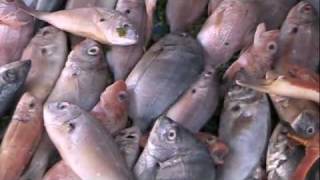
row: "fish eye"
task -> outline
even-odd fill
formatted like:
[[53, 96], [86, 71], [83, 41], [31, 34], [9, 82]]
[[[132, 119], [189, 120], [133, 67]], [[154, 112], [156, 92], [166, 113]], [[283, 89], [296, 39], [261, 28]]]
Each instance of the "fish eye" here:
[[196, 92], [196, 89], [192, 89], [191, 92], [193, 94], [197, 93]]
[[311, 126], [307, 128], [306, 131], [308, 135], [311, 135], [315, 133], [315, 131], [314, 127]]
[[172, 141], [176, 139], [176, 131], [174, 129], [170, 129], [167, 136], [168, 140]]
[[272, 51], [276, 51], [277, 47], [276, 43], [274, 42], [272, 42], [267, 45], [268, 50]]
[[67, 106], [63, 103], [59, 103], [57, 106], [58, 109], [60, 110], [64, 110]]
[[298, 28], [297, 27], [293, 27], [290, 32], [293, 34], [296, 34], [298, 32]]
[[71, 122], [69, 122], [67, 123], [68, 129], [69, 134], [71, 132], [75, 129], [75, 124]]
[[29, 109], [33, 109], [35, 106], [34, 102], [31, 102], [29, 105]]
[[125, 91], [121, 91], [118, 95], [118, 99], [121, 101], [125, 101], [127, 99], [128, 95]]
[[127, 14], [130, 14], [131, 10], [130, 12], [130, 9], [129, 9], [125, 10], [126, 15]]
[[105, 18], [102, 18], [98, 21], [103, 22], [105, 21]]
[[15, 70], [11, 69], [12, 70], [7, 70], [4, 74], [4, 80], [7, 82], [12, 83], [16, 81], [18, 77], [17, 72]]
[[43, 37], [44, 36], [48, 36], [46, 35], [50, 34], [50, 32], [46, 30], [42, 32]]
[[99, 52], [99, 47], [95, 46], [91, 47], [87, 50], [88, 55], [94, 56], [98, 54]]
[[224, 44], [225, 46], [229, 46], [230, 43], [229, 42], [225, 42]]

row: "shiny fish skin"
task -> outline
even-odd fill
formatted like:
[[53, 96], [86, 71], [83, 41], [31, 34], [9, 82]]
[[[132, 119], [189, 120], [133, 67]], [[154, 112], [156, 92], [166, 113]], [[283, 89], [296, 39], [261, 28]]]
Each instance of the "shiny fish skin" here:
[[87, 179], [104, 180], [108, 179], [117, 180], [129, 180], [133, 179], [133, 176], [127, 167], [125, 161], [116, 144], [109, 133], [105, 130], [101, 124], [81, 108], [75, 105], [65, 102], [58, 102], [54, 103], [49, 103], [44, 109], [44, 118], [45, 126], [51, 140], [52, 140], [66, 164], [79, 176], [83, 179]]
[[84, 109], [89, 111], [96, 105], [99, 100], [100, 95], [104, 89], [111, 81], [107, 65], [104, 59], [102, 48], [98, 43], [92, 40], [88, 39], [83, 41], [74, 48], [69, 55], [65, 66], [50, 95], [47, 100], [47, 104], [49, 102], [66, 101], [77, 105]]
[[20, 60], [21, 55], [24, 48], [26, 47], [32, 36], [33, 30], [34, 21], [33, 17], [18, 9], [18, 7], [24, 3], [19, 0], [12, 1], [0, 0], [0, 66], [14, 61]]
[[207, 6], [208, 2], [208, 0], [168, 0], [167, 2], [166, 9], [166, 13], [167, 21], [170, 27], [171, 32], [183, 32], [189, 29], [200, 17], [200, 16], [204, 14], [206, 6]]
[[106, 8], [93, 7], [85, 8], [79, 8], [66, 10], [62, 10], [50, 13], [37, 11], [31, 9], [23, 6], [19, 7], [24, 11], [35, 17], [48, 23], [60, 29], [78, 36], [89, 38], [97, 41], [103, 44], [112, 45], [131, 45], [136, 44], [138, 39], [138, 35], [135, 28], [129, 20], [121, 13], [117, 11], [113, 10], [109, 10]]
[[145, 37], [147, 25], [147, 14], [145, 5], [144, 0], [119, 0], [116, 6], [116, 10], [122, 13], [127, 15], [128, 19], [132, 22], [136, 29], [139, 36], [138, 40], [136, 44], [131, 46], [112, 46], [111, 50], [107, 54], [107, 60], [115, 80], [125, 80], [131, 71], [143, 55], [145, 46]]
[[198, 40], [204, 48], [206, 57], [206, 63], [217, 65], [225, 63], [231, 58], [234, 53], [251, 44], [256, 26], [258, 25], [259, 17], [260, 16], [259, 11], [260, 5], [254, 0], [223, 0], [219, 5], [213, 13], [209, 17], [205, 23], [197, 36]]
[[145, 54], [129, 75], [126, 81], [129, 91], [130, 102], [129, 103], [129, 116], [134, 119], [134, 124], [139, 127], [143, 131], [145, 131], [155, 119], [163, 113], [176, 101], [178, 97], [184, 93], [193, 82], [195, 82], [203, 69], [202, 47], [192, 37], [184, 33], [172, 34], [167, 35], [151, 47]]
[[201, 129], [214, 113], [217, 106], [219, 100], [218, 89], [218, 81], [217, 77], [216, 72], [213, 67], [207, 67], [196, 82], [192, 85], [186, 93], [181, 97], [179, 99], [168, 111], [166, 116], [173, 120], [192, 132], [197, 132]]
[[24, 90], [30, 93], [42, 102], [44, 102], [50, 93], [54, 86], [64, 66], [66, 60], [67, 54], [67, 41], [65, 33], [51, 26], [47, 26], [39, 30], [39, 31], [32, 39], [29, 44], [23, 52], [22, 59], [31, 59], [32, 63], [32, 66], [27, 78], [26, 81]]
[[124, 81], [116, 81], [116, 82], [106, 88], [104, 91], [100, 96], [100, 100], [98, 104], [91, 110], [90, 114], [93, 116], [102, 123], [105, 128], [112, 134], [114, 134], [123, 129], [126, 127], [128, 120], [128, 107], [129, 99], [128, 94], [127, 87]]
[[217, 170], [218, 179], [223, 180], [244, 180], [251, 177], [256, 170], [260, 165], [261, 161], [264, 157], [264, 153], [268, 143], [271, 126], [270, 108], [266, 95], [255, 91], [238, 86], [233, 86], [228, 92], [224, 101], [224, 105], [220, 120], [219, 133], [219, 138], [226, 143], [230, 150], [230, 152], [226, 157], [223, 166]]
[[5, 111], [9, 108], [11, 102], [17, 95], [17, 91], [19, 91], [23, 85], [30, 69], [31, 67], [31, 62], [32, 61], [28, 60], [26, 61], [22, 61], [12, 62], [12, 63], [1, 66], [0, 67], [0, 117], [4, 115]]
[[215, 168], [212, 160], [206, 146], [194, 137], [192, 133], [178, 125], [178, 124], [166, 117], [160, 117], [156, 122], [151, 132], [146, 146], [135, 167], [134, 171], [138, 180], [196, 180], [200, 179], [207, 180], [215, 180]]
[[40, 141], [43, 130], [42, 107], [42, 103], [37, 99], [30, 94], [29, 93], [25, 93], [20, 100], [15, 111], [11, 121], [5, 134], [4, 138], [1, 143], [0, 154], [0, 180], [18, 180], [23, 171], [28, 164], [34, 152]]

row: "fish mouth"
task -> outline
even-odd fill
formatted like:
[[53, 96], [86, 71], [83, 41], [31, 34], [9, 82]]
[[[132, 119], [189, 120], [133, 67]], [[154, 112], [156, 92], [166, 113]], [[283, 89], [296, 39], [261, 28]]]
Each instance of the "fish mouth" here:
[[139, 39], [139, 36], [135, 30], [127, 28], [126, 28], [121, 27], [116, 29], [116, 36], [112, 37], [111, 43], [115, 45], [120, 45], [125, 46], [137, 44]]

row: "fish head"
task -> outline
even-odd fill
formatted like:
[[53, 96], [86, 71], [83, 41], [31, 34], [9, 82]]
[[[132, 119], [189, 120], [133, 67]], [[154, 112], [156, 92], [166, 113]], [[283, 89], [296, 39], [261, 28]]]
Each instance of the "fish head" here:
[[176, 156], [180, 153], [182, 154], [187, 151], [192, 149], [199, 148], [199, 143], [203, 145], [193, 137], [192, 133], [185, 129], [181, 126], [172, 120], [167, 117], [163, 116], [156, 121], [150, 134], [146, 148], [148, 148], [150, 155], [161, 162], [165, 161], [171, 158]]
[[1, 89], [2, 91], [15, 89], [22, 85], [22, 84], [25, 80], [31, 67], [31, 60], [27, 60], [25, 61], [19, 61], [4, 65], [0, 67], [0, 84], [1, 82], [6, 85]]
[[108, 23], [104, 18], [100, 18], [99, 21], [100, 28], [102, 31], [106, 39], [113, 45], [124, 45], [124, 46], [136, 44], [138, 42], [139, 36], [139, 35], [136, 28], [130, 20], [123, 14], [119, 12], [115, 12], [116, 15], [111, 18], [110, 17]]
[[68, 62], [66, 63], [76, 63], [80, 65], [93, 67], [98, 68], [101, 66], [105, 65], [104, 58], [103, 59], [104, 56], [103, 49], [101, 45], [95, 41], [90, 39], [87, 39], [77, 44], [71, 52], [68, 57]]
[[112, 107], [119, 108], [123, 113], [123, 110], [127, 110], [129, 97], [126, 84], [123, 80], [118, 80], [120, 81], [117, 81], [110, 86], [106, 88], [106, 90], [101, 94], [100, 101], [101, 102], [103, 107]]
[[75, 121], [78, 117], [82, 115], [83, 111], [77, 106], [68, 102], [50, 102], [44, 106], [44, 119], [45, 125], [48, 131], [53, 132], [58, 132], [53, 134], [64, 134], [71, 133], [74, 129], [77, 122]]
[[19, 102], [17, 106], [14, 114], [12, 118], [12, 120], [15, 120], [20, 122], [24, 122], [26, 123], [30, 121], [31, 120], [42, 118], [42, 111], [43, 107], [42, 106], [42, 102], [30, 93], [26, 92], [27, 93], [24, 93]]
[[[305, 1], [300, 1], [296, 6], [291, 9], [288, 15], [287, 20], [290, 24], [297, 25], [307, 24], [316, 21], [318, 21], [318, 18], [316, 10], [309, 2]], [[298, 29], [297, 27], [292, 29], [293, 33], [297, 31], [298, 31]]]
[[320, 120], [319, 118], [320, 116], [318, 111], [314, 111], [306, 109], [296, 116], [296, 117], [291, 124], [291, 126], [295, 133], [300, 136], [304, 138], [310, 138], [317, 134], [318, 133], [320, 129], [319, 124]]

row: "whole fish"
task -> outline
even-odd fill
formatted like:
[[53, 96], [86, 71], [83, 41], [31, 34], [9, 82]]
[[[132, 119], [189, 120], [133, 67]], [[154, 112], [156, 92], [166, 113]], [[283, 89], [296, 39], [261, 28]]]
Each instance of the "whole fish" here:
[[53, 167], [48, 170], [43, 179], [44, 180], [81, 180], [81, 178], [75, 173], [72, 170], [65, 162], [66, 161], [60, 161], [53, 166]]
[[107, 65], [104, 59], [103, 51], [101, 46], [96, 42], [92, 40], [88, 39], [83, 41], [74, 48], [69, 55], [66, 64], [51, 93], [47, 101], [48, 102], [66, 101], [75, 104], [88, 111], [92, 109], [99, 100], [99, 96], [103, 91], [106, 86], [111, 82], [109, 73]]
[[279, 40], [279, 59], [275, 69], [281, 69], [286, 64], [296, 64], [308, 69], [310, 69], [314, 71], [318, 71], [319, 64], [320, 60], [319, 55], [319, 17], [316, 11], [311, 4], [305, 1], [302, 1], [291, 9], [286, 19], [281, 28]]
[[166, 15], [167, 21], [170, 27], [171, 32], [183, 32], [189, 29], [204, 13], [206, 9], [207, 3], [208, 5], [208, 0], [169, 0], [167, 1], [166, 10]]
[[190, 85], [195, 82], [202, 71], [204, 62], [203, 63], [202, 49], [198, 42], [188, 35], [184, 33], [173, 33], [168, 35], [167, 35], [151, 47], [145, 54], [129, 75], [126, 81], [129, 91], [130, 102], [129, 103], [129, 116], [134, 120], [134, 124], [139, 127], [142, 131], [146, 130], [155, 119], [163, 113], [188, 89]]
[[62, 10], [50, 13], [46, 12], [42, 12], [33, 10], [24, 6], [19, 7], [26, 12], [40, 20], [47, 22], [52, 25], [60, 29], [78, 36], [89, 38], [97, 41], [103, 44], [112, 45], [131, 45], [137, 43], [138, 35], [135, 28], [125, 15], [117, 11], [111, 10], [106, 9], [108, 8], [91, 7], [87, 8], [79, 8], [66, 10]]
[[151, 132], [146, 146], [138, 161], [135, 166], [134, 171], [138, 180], [175, 180], [180, 179], [187, 180], [196, 180], [200, 179], [207, 180], [211, 180], [215, 179], [215, 169], [213, 161], [205, 145], [195, 138], [191, 132], [185, 129], [167, 117], [161, 116], [156, 122]]
[[[68, 0], [66, 4], [66, 8], [64, 9], [72, 9], [90, 7], [98, 7], [105, 8], [109, 10], [113, 10], [114, 9], [117, 2], [117, 0]], [[71, 45], [71, 47], [73, 47], [84, 39], [84, 38], [70, 34], [69, 37]]]
[[260, 15], [259, 12], [259, 5], [257, 1], [253, 0], [223, 0], [216, 9], [207, 20], [198, 34], [197, 38], [205, 50], [206, 62], [210, 64], [217, 65], [225, 63], [232, 57], [234, 53], [251, 44], [252, 40], [253, 40], [254, 30], [258, 24]]
[[219, 100], [218, 89], [218, 81], [215, 69], [209, 65], [204, 71], [199, 78], [185, 93], [168, 111], [166, 116], [173, 120], [192, 132], [197, 132], [203, 127], [213, 114], [215, 111]]
[[115, 135], [115, 141], [124, 155], [128, 166], [131, 170], [136, 162], [136, 161], [140, 152], [140, 148], [139, 144], [141, 136], [141, 133], [138, 127], [133, 127], [135, 126], [128, 128], [121, 131]]
[[150, 40], [152, 35], [153, 26], [153, 22], [155, 11], [156, 13], [157, 0], [145, 0], [146, 10], [147, 14], [147, 18], [146, 35], [146, 44], [148, 44]]
[[1, 66], [0, 67], [0, 117], [4, 115], [5, 111], [9, 108], [11, 102], [16, 96], [18, 91], [20, 90], [24, 83], [29, 71], [31, 67], [31, 63], [30, 59], [25, 61], [20, 61], [14, 62]]
[[221, 116], [219, 128], [219, 137], [230, 149], [229, 153], [226, 157], [223, 165], [218, 170], [218, 179], [225, 180], [241, 180], [253, 178], [258, 168], [259, 168], [264, 157], [264, 153], [269, 139], [269, 135], [271, 128], [271, 124], [270, 109], [267, 97], [266, 95], [249, 89], [234, 85], [229, 90], [225, 97], [223, 110]]
[[244, 69], [247, 74], [251, 78], [259, 78], [263, 79], [266, 75], [267, 71], [271, 69], [273, 64], [275, 60], [275, 56], [278, 51], [278, 42], [277, 42], [279, 35], [279, 30], [275, 30], [267, 31], [264, 22], [258, 25], [254, 38], [254, 41], [252, 45], [240, 55], [240, 56], [228, 69], [225, 74], [225, 78], [227, 78], [231, 80], [235, 78], [237, 72]]
[[125, 128], [127, 124], [128, 120], [128, 108], [129, 98], [127, 88], [125, 82], [120, 80], [107, 87], [103, 93], [101, 94], [99, 103], [91, 110], [91, 115], [93, 116], [102, 123], [105, 128], [112, 134], [114, 134], [119, 131]]
[[62, 158], [66, 163], [77, 175], [83, 179], [87, 179], [104, 180], [108, 179], [117, 180], [129, 180], [134, 179], [133, 176], [129, 170], [121, 153], [111, 136], [98, 121], [91, 116], [84, 110], [77, 106], [66, 102], [54, 102], [46, 105], [44, 109], [44, 119], [46, 129], [51, 139], [57, 148]]
[[39, 32], [35, 35], [26, 48], [23, 53], [22, 59], [31, 59], [32, 63], [32, 66], [27, 78], [25, 85], [25, 91], [27, 91], [41, 101], [44, 102], [50, 93], [64, 66], [67, 54], [67, 41], [65, 33], [51, 26], [47, 26], [39, 30]]
[[261, 17], [261, 22], [267, 23], [266, 24], [267, 28], [270, 29], [279, 29], [286, 17], [291, 8], [297, 3], [298, 3], [298, 0], [266, 0], [268, 1], [263, 0], [259, 0], [261, 3], [262, 12]]
[[118, 0], [117, 7], [116, 5], [116, 10], [122, 13], [126, 14], [129, 19], [135, 25], [139, 38], [136, 44], [131, 46], [112, 46], [111, 50], [107, 54], [107, 60], [115, 80], [121, 80], [119, 79], [125, 80], [125, 79], [140, 59], [144, 52], [145, 42], [145, 37], [147, 25], [147, 14], [145, 5], [144, 0]]
[[33, 30], [34, 21], [33, 17], [20, 10], [18, 7], [25, 4], [20, 0], [0, 0], [0, 66], [14, 61], [20, 60], [20, 58], [24, 48], [26, 47], [32, 36]]
[[28, 164], [34, 152], [40, 141], [43, 130], [42, 107], [42, 103], [36, 98], [29, 93], [25, 93], [20, 100], [17, 106], [11, 121], [6, 132], [1, 144], [0, 151], [0, 180], [18, 180], [23, 171]]

